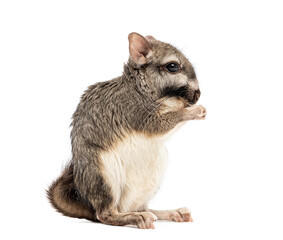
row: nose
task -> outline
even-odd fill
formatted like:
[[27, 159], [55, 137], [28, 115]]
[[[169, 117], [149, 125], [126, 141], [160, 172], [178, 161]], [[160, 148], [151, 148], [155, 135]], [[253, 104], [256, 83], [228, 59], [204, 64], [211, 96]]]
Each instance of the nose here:
[[193, 101], [192, 101], [194, 105], [199, 99], [201, 94], [201, 93], [199, 89], [194, 92]]

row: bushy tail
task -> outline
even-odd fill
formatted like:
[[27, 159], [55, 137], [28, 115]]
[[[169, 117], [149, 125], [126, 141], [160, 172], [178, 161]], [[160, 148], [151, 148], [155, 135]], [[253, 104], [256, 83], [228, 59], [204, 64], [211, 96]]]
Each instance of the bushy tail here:
[[79, 192], [76, 188], [73, 179], [73, 164], [69, 164], [65, 169], [60, 177], [53, 182], [47, 191], [47, 196], [50, 202], [55, 209], [59, 212], [66, 216], [78, 218], [85, 218], [92, 221], [97, 221], [95, 211], [91, 205], [87, 201], [87, 200], [82, 197]]

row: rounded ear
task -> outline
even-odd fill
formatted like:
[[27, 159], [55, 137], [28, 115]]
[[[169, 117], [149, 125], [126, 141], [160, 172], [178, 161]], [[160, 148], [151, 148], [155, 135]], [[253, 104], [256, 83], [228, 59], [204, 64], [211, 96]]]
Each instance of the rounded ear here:
[[148, 58], [150, 57], [152, 53], [151, 46], [147, 39], [141, 35], [137, 33], [133, 32], [134, 33], [129, 34], [128, 38], [129, 42], [129, 48], [130, 56], [135, 63], [139, 65], [142, 65], [147, 63], [148, 62]]

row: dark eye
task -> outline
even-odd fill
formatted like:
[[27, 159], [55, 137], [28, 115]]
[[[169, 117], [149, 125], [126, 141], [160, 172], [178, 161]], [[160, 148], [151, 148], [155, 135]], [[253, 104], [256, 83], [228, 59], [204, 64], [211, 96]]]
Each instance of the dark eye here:
[[178, 72], [180, 69], [179, 65], [177, 63], [171, 62], [172, 63], [168, 63], [165, 67], [169, 72], [174, 73]]

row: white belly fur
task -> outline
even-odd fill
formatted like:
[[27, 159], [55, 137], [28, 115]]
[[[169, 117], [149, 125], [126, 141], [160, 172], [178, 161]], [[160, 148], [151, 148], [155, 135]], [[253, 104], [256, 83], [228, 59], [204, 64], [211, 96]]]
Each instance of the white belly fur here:
[[148, 202], [154, 195], [160, 185], [167, 161], [167, 152], [165, 147], [163, 138], [157, 137], [147, 137], [140, 134], [132, 134], [121, 141], [112, 149], [100, 155], [102, 162], [102, 170], [105, 180], [111, 188], [114, 202], [112, 207], [117, 207], [120, 212], [136, 211], [143, 206], [146, 206]]

